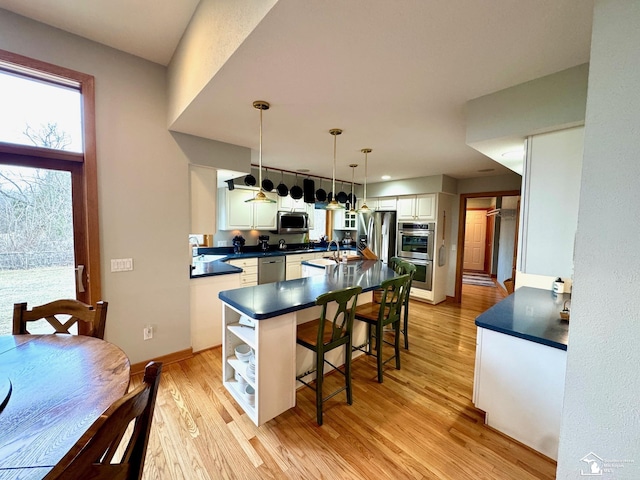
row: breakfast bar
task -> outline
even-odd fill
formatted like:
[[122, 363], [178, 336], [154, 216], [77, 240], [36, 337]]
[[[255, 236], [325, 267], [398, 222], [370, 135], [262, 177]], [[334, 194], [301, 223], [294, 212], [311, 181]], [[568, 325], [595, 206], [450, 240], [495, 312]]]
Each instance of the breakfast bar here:
[[[296, 326], [317, 317], [320, 309], [314, 305], [316, 298], [323, 293], [359, 285], [364, 289], [357, 302], [364, 303], [371, 300], [371, 292], [385, 280], [395, 277], [395, 272], [380, 261], [358, 261], [325, 266], [325, 274], [292, 280], [219, 292], [219, 297], [223, 304], [223, 377], [224, 385], [256, 425], [260, 425], [295, 406], [296, 396], [296, 374], [307, 371], [313, 361], [312, 357], [296, 349]], [[248, 345], [255, 351], [255, 376], [247, 374], [248, 363], [236, 358], [234, 348], [243, 343]], [[365, 329], [354, 327], [354, 338], [366, 339]], [[255, 391], [255, 399], [244, 394], [243, 388], [246, 383]], [[335, 364], [341, 365], [338, 357]]]

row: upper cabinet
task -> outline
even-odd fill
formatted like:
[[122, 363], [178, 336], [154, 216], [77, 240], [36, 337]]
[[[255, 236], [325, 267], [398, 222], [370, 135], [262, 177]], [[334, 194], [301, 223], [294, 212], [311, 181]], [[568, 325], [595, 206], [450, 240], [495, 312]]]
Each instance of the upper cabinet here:
[[521, 218], [527, 220], [520, 223], [518, 259], [520, 263], [519, 270], [528, 274], [567, 278], [571, 278], [573, 274], [573, 260], [575, 236], [577, 228], [584, 136], [584, 127], [577, 127], [528, 137], [528, 142], [522, 193], [523, 202]]
[[297, 200], [292, 198], [292, 197], [288, 195], [284, 197], [277, 196], [278, 205], [278, 211], [296, 212], [308, 212], [308, 204], [306, 204], [302, 198]]
[[398, 221], [405, 220], [435, 221], [436, 213], [436, 194], [426, 194], [424, 195], [418, 195], [398, 197], [397, 202], [397, 217]]
[[190, 165], [190, 201], [191, 209], [190, 233], [205, 234], [211, 234], [216, 232], [216, 192], [217, 188], [216, 184], [217, 180], [216, 170], [212, 168], [196, 165]]
[[[276, 230], [277, 203], [246, 203], [246, 201], [254, 197], [258, 189], [240, 188], [236, 187], [233, 191], [226, 188], [218, 188], [219, 206], [219, 217], [218, 230]], [[266, 196], [271, 199], [276, 200], [276, 194], [271, 192], [267, 192]]]
[[334, 210], [334, 220], [333, 224], [335, 229], [340, 230], [357, 230], [357, 213], [351, 213], [345, 209]]

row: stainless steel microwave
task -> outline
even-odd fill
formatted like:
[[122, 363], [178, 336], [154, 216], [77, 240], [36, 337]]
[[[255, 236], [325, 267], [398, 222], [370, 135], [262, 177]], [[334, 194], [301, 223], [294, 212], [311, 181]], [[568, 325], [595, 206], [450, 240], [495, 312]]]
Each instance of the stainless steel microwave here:
[[277, 217], [277, 233], [281, 234], [300, 233], [305, 233], [309, 232], [309, 222], [307, 213], [299, 212], [278, 212]]

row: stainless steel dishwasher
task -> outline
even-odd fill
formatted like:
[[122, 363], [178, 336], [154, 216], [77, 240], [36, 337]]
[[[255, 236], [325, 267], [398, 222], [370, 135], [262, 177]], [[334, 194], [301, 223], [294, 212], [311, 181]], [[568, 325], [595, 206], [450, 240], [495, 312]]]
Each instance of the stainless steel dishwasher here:
[[267, 257], [259, 258], [258, 265], [258, 284], [263, 284], [277, 282], [285, 280], [285, 256], [273, 256], [271, 257]]

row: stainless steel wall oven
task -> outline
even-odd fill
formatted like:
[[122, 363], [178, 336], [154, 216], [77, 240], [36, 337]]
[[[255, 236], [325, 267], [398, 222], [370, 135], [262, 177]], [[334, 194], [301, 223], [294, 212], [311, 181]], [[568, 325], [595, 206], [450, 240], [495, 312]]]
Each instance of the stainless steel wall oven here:
[[419, 288], [427, 290], [432, 290], [433, 269], [433, 254], [435, 238], [435, 223], [412, 223], [400, 222], [398, 225], [397, 248], [397, 255], [402, 258], [416, 265], [417, 269], [414, 276], [413, 285]]

